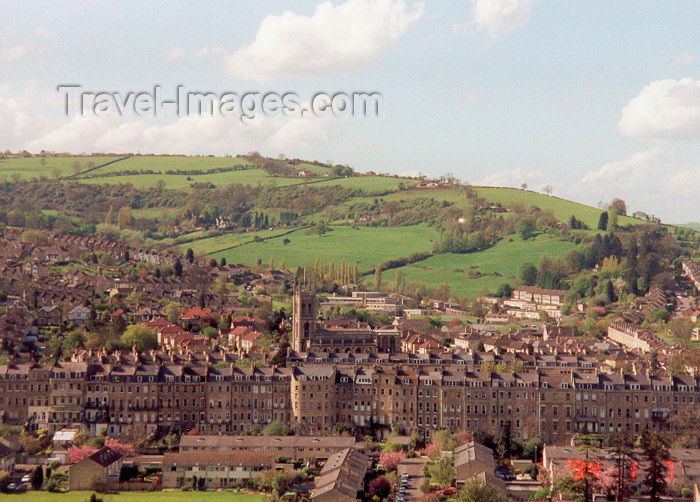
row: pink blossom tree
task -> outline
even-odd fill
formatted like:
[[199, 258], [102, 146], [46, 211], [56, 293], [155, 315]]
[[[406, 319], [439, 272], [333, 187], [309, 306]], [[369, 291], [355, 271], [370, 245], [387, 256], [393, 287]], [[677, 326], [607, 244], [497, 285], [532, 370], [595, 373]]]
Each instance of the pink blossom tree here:
[[74, 464], [79, 462], [85, 458], [89, 456], [96, 451], [96, 448], [90, 445], [85, 444], [81, 446], [73, 446], [68, 449], [68, 457], [71, 463]]
[[379, 465], [387, 471], [390, 471], [396, 469], [398, 465], [404, 457], [404, 451], [398, 452], [384, 452], [380, 454]]
[[107, 438], [104, 444], [108, 447], [124, 456], [134, 455], [135, 451], [135, 447], [128, 443], [120, 443], [117, 439], [111, 438]]

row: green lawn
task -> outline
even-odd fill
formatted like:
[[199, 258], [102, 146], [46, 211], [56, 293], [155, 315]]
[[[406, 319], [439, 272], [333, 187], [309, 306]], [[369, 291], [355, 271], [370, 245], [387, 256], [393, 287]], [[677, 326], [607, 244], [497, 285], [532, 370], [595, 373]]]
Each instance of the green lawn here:
[[225, 257], [228, 263], [237, 263], [254, 264], [260, 258], [266, 265], [272, 257], [278, 265], [283, 257], [287, 267], [312, 266], [317, 258], [326, 264], [332, 260], [340, 261], [344, 258], [350, 263], [359, 265], [361, 271], [369, 270], [375, 265], [390, 259], [409, 255], [415, 252], [431, 250], [438, 234], [435, 230], [422, 225], [402, 227], [362, 227], [355, 229], [349, 226], [334, 226], [332, 231], [323, 236], [307, 235], [305, 230], [299, 230], [285, 237], [291, 241], [288, 245], [283, 244], [283, 236], [260, 243], [247, 244], [231, 250], [216, 253], [212, 256], [218, 258]]
[[82, 157], [77, 156], [73, 157], [45, 157], [45, 165], [42, 165], [42, 157], [11, 157], [0, 160], [0, 176], [11, 176], [16, 173], [26, 179], [44, 176], [52, 179], [54, 170], [58, 169], [61, 177], [69, 176], [74, 174], [73, 167], [74, 162], [80, 162], [83, 170], [87, 168], [86, 164], [90, 162], [96, 166], [121, 157], [93, 156]]
[[[210, 502], [259, 502], [263, 500], [263, 495], [255, 494], [247, 494], [235, 492], [189, 492], [167, 491], [165, 492], [123, 492], [116, 494], [97, 494], [106, 502], [195, 502], [199, 501]], [[0, 501], [45, 502], [88, 502], [91, 492], [80, 492], [56, 493], [29, 491], [19, 495], [0, 495]]]
[[[478, 195], [491, 202], [500, 204], [505, 207], [519, 202], [526, 207], [536, 206], [542, 209], [550, 209], [560, 221], [568, 223], [572, 215], [584, 222], [593, 230], [597, 227], [599, 217], [602, 211], [601, 209], [570, 201], [553, 196], [536, 193], [531, 191], [512, 188], [488, 187], [474, 187]], [[645, 223], [640, 220], [623, 216], [618, 219], [620, 225]]]
[[[417, 281], [433, 286], [447, 282], [454, 293], [459, 297], [477, 297], [485, 291], [494, 292], [500, 284], [507, 282], [514, 286], [520, 265], [526, 262], [537, 264], [540, 258], [545, 255], [555, 258], [563, 257], [572, 249], [576, 247], [574, 243], [561, 241], [547, 235], [541, 235], [526, 242], [515, 236], [507, 237], [491, 248], [480, 252], [461, 254], [440, 254], [419, 262], [402, 267], [406, 282]], [[485, 275], [475, 278], [469, 278], [469, 271], [477, 271]], [[387, 281], [394, 277], [395, 271], [387, 271]]]

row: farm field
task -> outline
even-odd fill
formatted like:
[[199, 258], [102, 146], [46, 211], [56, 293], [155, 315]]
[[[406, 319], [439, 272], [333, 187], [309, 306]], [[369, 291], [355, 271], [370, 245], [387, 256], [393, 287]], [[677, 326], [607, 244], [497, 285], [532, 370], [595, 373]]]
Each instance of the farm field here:
[[244, 170], [198, 175], [175, 174], [171, 175], [161, 174], [139, 174], [98, 178], [86, 178], [78, 180], [83, 183], [108, 184], [130, 183], [137, 187], [154, 187], [161, 180], [165, 182], [165, 187], [170, 189], [187, 190], [195, 183], [211, 183], [219, 188], [235, 183], [253, 185], [261, 184], [266, 185], [283, 186], [304, 183], [304, 178], [273, 177], [261, 169]]
[[[474, 186], [474, 188], [478, 195], [490, 202], [498, 203], [505, 207], [515, 203], [520, 203], [527, 207], [537, 206], [543, 209], [550, 209], [559, 220], [566, 223], [572, 215], [584, 222], [593, 230], [597, 227], [599, 217], [602, 210], [597, 208], [555, 197], [536, 193], [531, 191], [512, 188]], [[631, 217], [621, 216], [618, 223], [622, 225], [643, 223], [642, 221]]]
[[[435, 286], [446, 282], [457, 296], [474, 298], [486, 291], [494, 292], [501, 283], [510, 282], [513, 286], [521, 264], [527, 262], [538, 263], [540, 258], [545, 255], [555, 258], [560, 258], [576, 247], [575, 243], [560, 241], [547, 235], [541, 235], [526, 242], [515, 236], [507, 237], [491, 248], [479, 252], [463, 254], [442, 254], [431, 257], [423, 261], [408, 265], [400, 268], [404, 274], [406, 282], [416, 281]], [[469, 271], [477, 271], [485, 275], [475, 278], [468, 278]], [[387, 276], [386, 280], [392, 280], [395, 271], [386, 271]]]
[[362, 227], [355, 229], [349, 226], [332, 226], [333, 230], [322, 236], [316, 234], [308, 235], [305, 230], [299, 230], [286, 236], [290, 241], [287, 245], [283, 244], [284, 237], [275, 238], [263, 242], [246, 244], [231, 250], [213, 253], [212, 256], [218, 259], [225, 257], [228, 263], [255, 264], [259, 258], [266, 265], [272, 257], [278, 265], [283, 257], [287, 268], [294, 268], [301, 266], [312, 266], [317, 258], [327, 264], [332, 260], [338, 262], [345, 258], [350, 264], [358, 264], [361, 272], [372, 269], [375, 265], [390, 259], [406, 256], [416, 252], [431, 251], [438, 234], [435, 230], [422, 225], [401, 227]]
[[406, 179], [402, 178], [385, 177], [375, 176], [354, 176], [346, 178], [334, 179], [316, 182], [315, 186], [330, 186], [339, 185], [345, 188], [360, 189], [371, 195], [385, 193], [388, 191], [394, 191], [398, 189], [400, 183], [411, 184], [417, 183], [417, 180]]
[[215, 168], [237, 166], [251, 164], [246, 159], [237, 157], [208, 157], [196, 156], [192, 157], [180, 156], [132, 156], [127, 159], [101, 169], [94, 171], [95, 174], [103, 174], [107, 172], [112, 172], [142, 169], [185, 171], [214, 169]]
[[[264, 499], [264, 495], [233, 492], [194, 492], [164, 491], [162, 492], [121, 492], [117, 494], [97, 494], [106, 502], [186, 502], [190, 501], [215, 502], [259, 502]], [[87, 502], [92, 492], [86, 491], [78, 491], [63, 493], [51, 493], [44, 491], [30, 491], [17, 495], [0, 495], [0, 502], [20, 501], [25, 502]]]
[[254, 232], [238, 233], [229, 233], [222, 235], [201, 239], [177, 245], [183, 253], [190, 247], [196, 255], [201, 255], [211, 253], [231, 247], [250, 242], [256, 237], [266, 238], [284, 233], [284, 229], [276, 230], [263, 230]]
[[53, 178], [53, 172], [57, 169], [61, 177], [70, 176], [74, 174], [73, 167], [73, 163], [77, 161], [81, 163], [83, 169], [87, 168], [85, 165], [89, 162], [93, 163], [95, 166], [120, 158], [119, 156], [72, 156], [70, 157], [45, 157], [45, 163], [42, 167], [42, 157], [9, 157], [4, 159], [0, 159], [0, 176], [6, 176], [10, 177], [15, 174], [20, 175], [24, 179], [38, 178], [42, 176], [49, 178]]

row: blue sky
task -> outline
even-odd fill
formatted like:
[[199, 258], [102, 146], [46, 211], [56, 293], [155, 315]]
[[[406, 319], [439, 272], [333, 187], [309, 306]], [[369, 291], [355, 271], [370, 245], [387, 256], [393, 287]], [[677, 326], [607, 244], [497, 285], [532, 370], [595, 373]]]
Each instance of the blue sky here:
[[[235, 154], [250, 151], [348, 163], [359, 170], [437, 175], [450, 172], [471, 183], [517, 186], [524, 182], [533, 190], [552, 183], [554, 194], [595, 205], [621, 196], [633, 209], [651, 212], [670, 222], [700, 220], [700, 31], [700, 2], [623, 1], [477, 0], [470, 2], [379, 0], [289, 1], [115, 2], [104, 0], [71, 0], [47, 2], [0, 0], [0, 148], [81, 152], [110, 151]], [[181, 83], [191, 90], [296, 92], [304, 99], [317, 92], [379, 91], [385, 99], [382, 118], [260, 119], [246, 126], [230, 118], [179, 118], [166, 114], [156, 120], [137, 117], [63, 117], [56, 84], [78, 83], [91, 90], [141, 91], [160, 83], [165, 90]]]

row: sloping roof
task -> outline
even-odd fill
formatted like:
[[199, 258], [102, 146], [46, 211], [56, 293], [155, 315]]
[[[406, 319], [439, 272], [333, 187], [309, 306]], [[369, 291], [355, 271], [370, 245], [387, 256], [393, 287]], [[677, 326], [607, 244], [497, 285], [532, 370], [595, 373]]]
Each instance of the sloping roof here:
[[477, 461], [495, 468], [495, 462], [493, 452], [490, 448], [472, 441], [455, 449], [455, 468], [470, 462]]
[[16, 451], [5, 444], [1, 442], [0, 443], [0, 458], [4, 458], [10, 455], [14, 455]]
[[355, 497], [358, 492], [362, 490], [364, 481], [364, 477], [369, 464], [369, 460], [367, 456], [353, 449], [347, 448], [331, 456], [322, 469], [320, 475], [316, 479], [316, 488], [311, 494], [312, 499], [330, 491], [336, 491], [351, 497]]
[[122, 455], [116, 451], [106, 446], [104, 446], [83, 460], [89, 459], [95, 462], [103, 467], [107, 467], [114, 463], [122, 458]]
[[230, 448], [281, 447], [298, 447], [309, 448], [313, 447], [348, 448], [355, 446], [355, 438], [350, 436], [323, 436], [319, 437], [309, 436], [230, 436], [208, 435], [191, 436], [183, 435], [180, 441], [180, 447], [197, 448], [201, 449]]
[[275, 462], [275, 454], [270, 452], [259, 452], [237, 451], [224, 452], [218, 451], [189, 451], [187, 452], [168, 452], [164, 454], [163, 463], [163, 467], [174, 466], [186, 467], [199, 466], [219, 466], [264, 467], [269, 468], [273, 466]]

